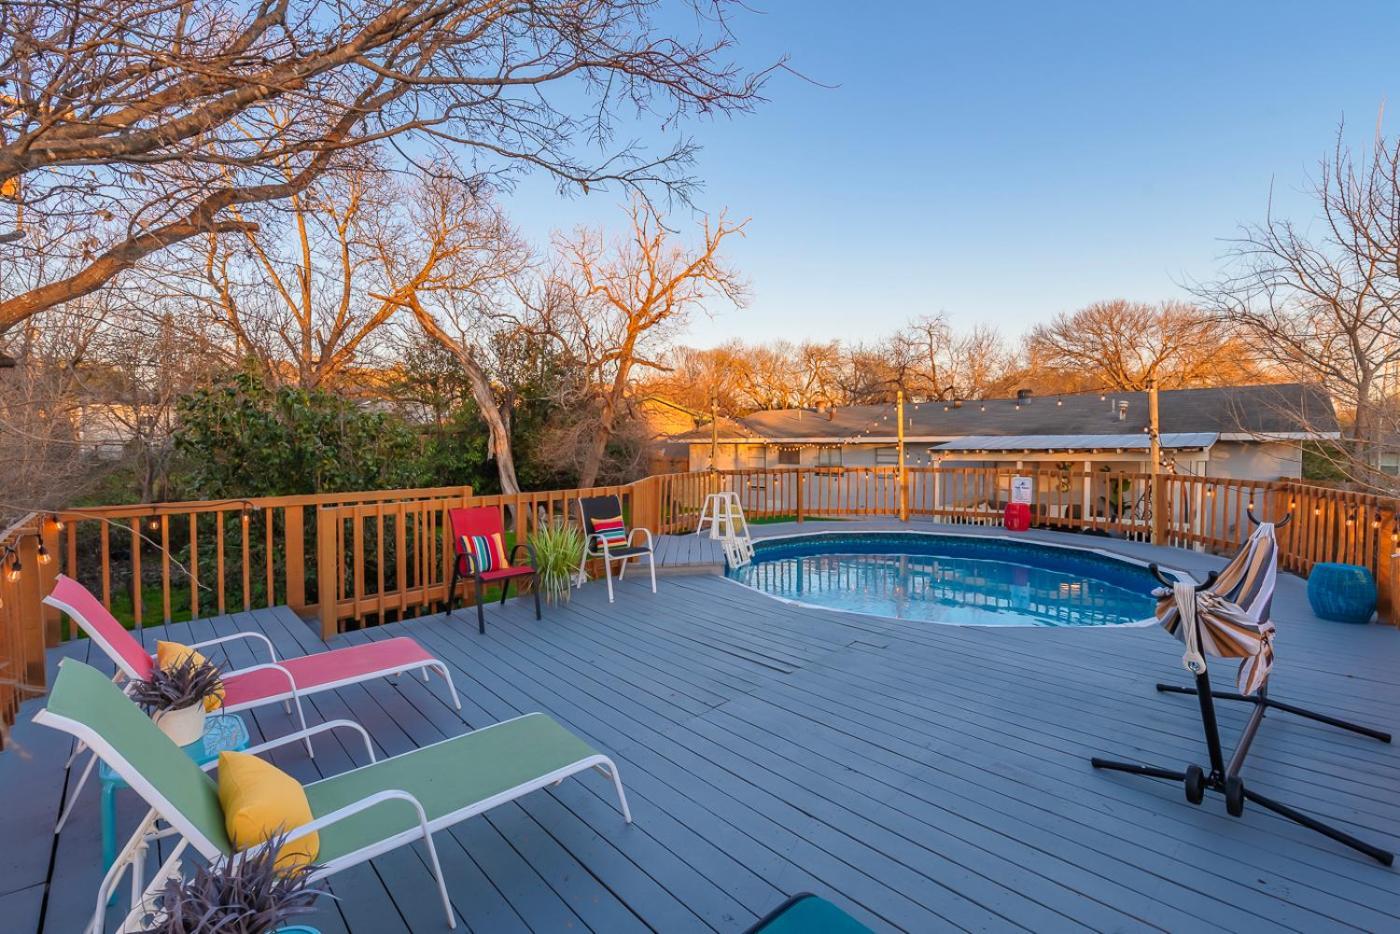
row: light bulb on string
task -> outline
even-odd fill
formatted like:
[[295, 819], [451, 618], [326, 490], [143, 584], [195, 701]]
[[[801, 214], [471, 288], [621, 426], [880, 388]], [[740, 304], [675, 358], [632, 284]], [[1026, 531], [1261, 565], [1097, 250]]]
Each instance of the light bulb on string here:
[[22, 573], [22, 565], [17, 552], [11, 547], [10, 552], [11, 562], [5, 572], [7, 580], [12, 583], [16, 583], [20, 580]]
[[37, 548], [36, 555], [37, 561], [42, 565], [48, 565], [52, 560], [52, 556], [47, 549], [44, 543], [40, 541]]

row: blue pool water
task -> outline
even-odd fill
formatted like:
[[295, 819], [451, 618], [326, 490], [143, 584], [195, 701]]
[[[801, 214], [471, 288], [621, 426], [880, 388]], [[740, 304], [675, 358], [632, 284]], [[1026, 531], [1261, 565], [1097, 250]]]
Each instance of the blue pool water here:
[[1144, 567], [1096, 553], [999, 538], [912, 533], [828, 533], [755, 542], [755, 560], [741, 569], [726, 569], [727, 576], [776, 597], [832, 609], [896, 618], [962, 625], [1103, 626], [1137, 622], [1153, 616], [1155, 580]]

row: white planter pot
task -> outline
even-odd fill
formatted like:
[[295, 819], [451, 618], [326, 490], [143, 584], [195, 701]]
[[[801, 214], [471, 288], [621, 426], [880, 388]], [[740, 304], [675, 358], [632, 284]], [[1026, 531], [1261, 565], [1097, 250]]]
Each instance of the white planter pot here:
[[152, 717], [157, 726], [179, 746], [185, 746], [200, 740], [204, 734], [206, 714], [203, 702], [183, 708], [156, 712]]

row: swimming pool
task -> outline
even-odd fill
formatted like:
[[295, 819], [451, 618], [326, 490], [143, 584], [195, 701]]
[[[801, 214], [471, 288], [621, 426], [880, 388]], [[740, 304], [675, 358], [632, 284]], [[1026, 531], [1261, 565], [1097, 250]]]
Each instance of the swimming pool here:
[[1014, 626], [1106, 626], [1136, 623], [1153, 617], [1155, 580], [1144, 566], [1088, 549], [1060, 547], [998, 537], [895, 532], [891, 533], [827, 533], [756, 540], [754, 561], [739, 569], [726, 568], [725, 576], [777, 598], [835, 610], [955, 625]]

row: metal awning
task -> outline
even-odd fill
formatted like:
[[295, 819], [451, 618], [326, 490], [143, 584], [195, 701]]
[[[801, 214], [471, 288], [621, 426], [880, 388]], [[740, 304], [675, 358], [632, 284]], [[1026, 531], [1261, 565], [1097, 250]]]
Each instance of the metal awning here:
[[[1064, 435], [968, 436], [932, 446], [930, 450], [935, 453], [966, 452], [970, 453], [993, 452], [1042, 452], [1147, 451], [1151, 444], [1146, 433], [1138, 432], [1133, 434]], [[1164, 433], [1159, 437], [1162, 449], [1181, 450], [1203, 450], [1212, 446], [1218, 439], [1218, 433], [1197, 432], [1193, 433]]]

